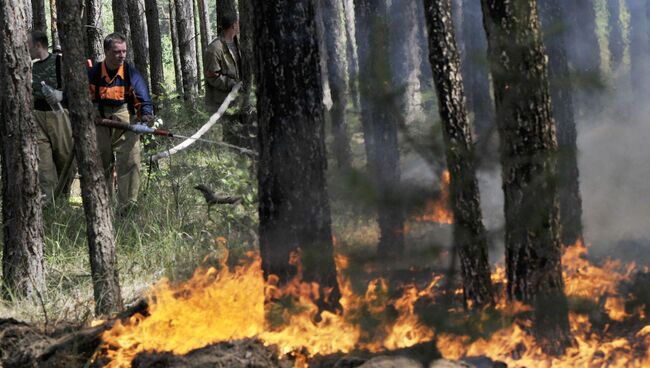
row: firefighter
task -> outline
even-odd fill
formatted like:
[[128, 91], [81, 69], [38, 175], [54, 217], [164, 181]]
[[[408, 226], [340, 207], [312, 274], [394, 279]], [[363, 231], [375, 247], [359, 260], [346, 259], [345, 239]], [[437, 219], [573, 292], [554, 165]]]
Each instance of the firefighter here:
[[[34, 31], [30, 33], [29, 42], [30, 57], [34, 60], [32, 70], [33, 115], [36, 124], [39, 164], [39, 177], [41, 192], [46, 204], [52, 202], [56, 195], [65, 201], [69, 195], [74, 169], [71, 163], [73, 159], [73, 142], [71, 126], [67, 109], [59, 110], [59, 106], [66, 107], [63, 90], [63, 83], [61, 71], [61, 55], [53, 54], [48, 51], [48, 37], [44, 32]], [[41, 87], [43, 81], [50, 89]], [[60, 193], [55, 193], [55, 189], [59, 186]]]
[[[146, 81], [135, 67], [126, 62], [127, 45], [125, 37], [118, 33], [112, 33], [104, 39], [105, 60], [96, 64], [88, 71], [91, 98], [102, 118], [109, 118], [127, 123], [140, 122], [148, 124], [153, 123], [153, 107]], [[123, 216], [136, 204], [139, 192], [140, 182], [140, 154], [139, 137], [136, 133], [97, 125], [97, 140], [109, 192], [113, 193], [113, 168], [117, 173], [117, 187], [118, 215]]]
[[[222, 31], [219, 37], [209, 44], [206, 51], [205, 73], [206, 87], [205, 102], [207, 111], [211, 113], [216, 112], [234, 86], [241, 81], [241, 65], [242, 61], [238, 37], [240, 31], [238, 17], [227, 14], [223, 16]], [[223, 117], [223, 140], [228, 143], [236, 145], [246, 145], [247, 133], [244, 129], [241, 117], [241, 98], [237, 98]]]

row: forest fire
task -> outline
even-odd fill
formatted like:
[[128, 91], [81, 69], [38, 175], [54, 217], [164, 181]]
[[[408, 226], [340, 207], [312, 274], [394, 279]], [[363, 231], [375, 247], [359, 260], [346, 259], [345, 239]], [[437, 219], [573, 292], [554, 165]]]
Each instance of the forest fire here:
[[[178, 286], [162, 280], [150, 293], [149, 316], [135, 315], [127, 323], [117, 324], [103, 335], [104, 343], [96, 355], [111, 358], [110, 367], [126, 367], [138, 353], [147, 351], [170, 352], [181, 355], [213, 343], [252, 337], [260, 339], [265, 345], [276, 345], [282, 354], [300, 353], [308, 357], [363, 349], [373, 352], [397, 349], [436, 339], [438, 348], [445, 358], [459, 359], [468, 356], [484, 356], [507, 363], [511, 367], [533, 366], [538, 367], [585, 366], [640, 367], [650, 365], [650, 325], [644, 326], [644, 314], [626, 312], [622, 295], [618, 295], [618, 283], [629, 279], [635, 269], [633, 265], [625, 266], [616, 261], [608, 261], [601, 266], [594, 265], [585, 259], [587, 248], [579, 243], [567, 249], [564, 256], [566, 291], [569, 298], [580, 298], [601, 306], [601, 312], [610, 318], [601, 331], [593, 326], [589, 313], [570, 312], [571, 330], [576, 343], [561, 357], [545, 356], [530, 333], [530, 322], [517, 315], [530, 309], [517, 303], [507, 303], [503, 295], [496, 308], [504, 321], [513, 321], [491, 334], [489, 338], [471, 341], [469, 337], [436, 332], [433, 328], [422, 323], [416, 312], [415, 303], [423, 297], [436, 301], [443, 276], [435, 275], [426, 287], [406, 286], [400, 297], [389, 298], [387, 280], [375, 279], [368, 284], [365, 294], [355, 295], [345, 274], [349, 259], [339, 254], [336, 258], [342, 294], [343, 313], [322, 312], [320, 322], [314, 322], [318, 309], [310, 296], [318, 285], [302, 283], [298, 279], [281, 289], [264, 283], [258, 255], [251, 255], [251, 260], [230, 270], [225, 266], [198, 270], [190, 280]], [[281, 311], [282, 323], [273, 328], [265, 317], [273, 313], [274, 304], [264, 302], [272, 294], [294, 297], [295, 307]], [[361, 311], [379, 316], [391, 307], [398, 317], [383, 321], [374, 334], [368, 334], [359, 323]], [[493, 282], [505, 282], [505, 272], [500, 266], [493, 274]], [[629, 328], [624, 332], [619, 331], [623, 325]], [[629, 326], [636, 326], [631, 332]]]
[[418, 222], [428, 222], [444, 224], [453, 224], [453, 213], [449, 207], [450, 199], [450, 174], [448, 170], [444, 170], [440, 178], [440, 194], [438, 198], [430, 200], [427, 203], [425, 209], [422, 214], [413, 217], [412, 220]]

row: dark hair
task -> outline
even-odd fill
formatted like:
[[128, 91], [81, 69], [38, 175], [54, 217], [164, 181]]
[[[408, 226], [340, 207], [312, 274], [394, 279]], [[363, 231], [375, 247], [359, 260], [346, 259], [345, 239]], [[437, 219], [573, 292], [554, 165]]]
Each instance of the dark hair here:
[[235, 23], [239, 21], [239, 20], [236, 14], [230, 13], [225, 13], [221, 18], [221, 23], [219, 26], [221, 27], [222, 31], [225, 31], [231, 28]]
[[113, 47], [113, 43], [126, 43], [126, 37], [123, 35], [119, 33], [115, 32], [110, 34], [106, 36], [103, 43], [104, 45], [104, 50], [109, 50]]
[[44, 32], [36, 30], [31, 32], [31, 39], [33, 44], [35, 45], [39, 42], [43, 47], [47, 49], [49, 45], [48, 40], [47, 34]]

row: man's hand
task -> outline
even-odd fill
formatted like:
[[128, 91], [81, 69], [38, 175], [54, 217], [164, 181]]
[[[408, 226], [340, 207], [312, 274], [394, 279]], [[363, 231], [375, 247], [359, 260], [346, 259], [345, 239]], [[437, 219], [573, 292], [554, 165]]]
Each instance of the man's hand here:
[[145, 124], [149, 127], [151, 127], [154, 125], [155, 121], [155, 119], [153, 115], [145, 115], [141, 117], [141, 122]]
[[44, 93], [44, 96], [49, 105], [54, 106], [55, 106], [63, 100], [63, 92], [59, 90], [51, 89], [51, 90]]

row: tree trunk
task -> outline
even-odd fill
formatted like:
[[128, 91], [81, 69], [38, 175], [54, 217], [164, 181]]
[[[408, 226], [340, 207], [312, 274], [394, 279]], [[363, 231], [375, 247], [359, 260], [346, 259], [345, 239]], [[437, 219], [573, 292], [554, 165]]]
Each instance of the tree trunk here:
[[[582, 203], [579, 184], [579, 171], [577, 157], [577, 132], [574, 117], [572, 92], [570, 86], [570, 74], [567, 56], [565, 34], [560, 32], [544, 32], [544, 42], [548, 56], [548, 69], [553, 115], [556, 123], [557, 137], [559, 152], [558, 159], [559, 195], [561, 230], [561, 243], [567, 247], [582, 239]], [[555, 29], [559, 25], [565, 24], [566, 21], [560, 7], [560, 0], [538, 0], [541, 23], [544, 29]]]
[[241, 75], [243, 84], [242, 89], [242, 105], [244, 109], [242, 116], [242, 122], [244, 126], [244, 130], [247, 134], [249, 145], [253, 150], [258, 150], [258, 143], [256, 139], [257, 134], [256, 129], [256, 122], [257, 118], [251, 107], [254, 96], [253, 86], [255, 82], [254, 75], [257, 69], [256, 60], [254, 55], [255, 45], [254, 33], [255, 11], [251, 0], [239, 0], [239, 4], [241, 21], [241, 28], [240, 51], [242, 55]]
[[134, 63], [134, 54], [132, 46], [131, 37], [131, 33], [129, 20], [128, 7], [127, 2], [123, 0], [112, 0], [112, 6], [114, 22], [114, 31], [119, 33], [126, 37], [127, 41], [127, 62]]
[[227, 14], [237, 15], [237, 5], [236, 0], [216, 0], [216, 6], [217, 26], [217, 30], [220, 35], [223, 30], [222, 27], [223, 22], [222, 17]]
[[32, 97], [31, 81], [31, 66], [28, 45], [28, 36], [27, 31], [30, 26], [26, 13], [30, 3], [25, 0], [5, 0], [0, 3], [0, 71], [0, 114], [1, 119], [0, 130], [2, 177], [3, 254], [2, 262], [4, 291], [18, 297], [36, 298], [43, 289], [45, 281], [43, 262], [43, 220], [41, 208], [41, 196], [38, 174], [38, 156], [36, 133], [36, 124], [32, 117], [31, 101]]
[[183, 94], [183, 83], [181, 63], [179, 46], [177, 25], [176, 20], [176, 15], [175, 0], [169, 0], [170, 28], [171, 37], [172, 45], [172, 52], [174, 64], [176, 90], [178, 94]]
[[489, 68], [487, 60], [487, 42], [484, 29], [481, 22], [482, 16], [480, 2], [475, 0], [462, 0], [462, 40], [464, 46], [462, 54], [462, 71], [465, 89], [467, 93], [467, 105], [473, 113], [473, 123], [476, 133], [480, 140], [488, 139], [494, 123], [494, 106], [490, 91]]
[[45, 6], [45, 0], [31, 0], [32, 12], [32, 30], [36, 31], [47, 32], [47, 22]]
[[61, 23], [62, 29], [62, 45], [66, 56], [63, 62], [62, 70], [67, 89], [70, 115], [75, 143], [75, 152], [81, 176], [81, 188], [85, 215], [95, 302], [95, 314], [108, 314], [120, 310], [123, 306], [121, 298], [109, 197], [103, 173], [97, 144], [94, 120], [97, 115], [90, 100], [83, 54], [83, 34], [82, 21], [76, 14], [83, 4], [83, 0], [59, 0], [59, 10], [62, 15]]
[[197, 87], [200, 92], [202, 89], [202, 75], [201, 71], [203, 70], [202, 66], [202, 62], [204, 57], [204, 48], [201, 47], [200, 22], [199, 18], [201, 13], [198, 10], [197, 0], [192, 0], [193, 11], [194, 29], [194, 38], [196, 54], [197, 57], [195, 59], [196, 63], [197, 75]]
[[347, 41], [346, 46], [348, 65], [348, 72], [349, 76], [348, 80], [349, 86], [349, 94], [355, 108], [358, 109], [360, 104], [359, 87], [358, 83], [359, 75], [359, 69], [357, 48], [356, 41], [356, 34], [354, 4], [353, 0], [343, 0], [344, 14], [344, 21]]
[[334, 138], [333, 149], [338, 167], [345, 170], [349, 169], [351, 164], [350, 141], [346, 119], [346, 109], [349, 97], [348, 90], [347, 42], [345, 28], [343, 21], [343, 0], [324, 0], [319, 3], [322, 20], [326, 53], [322, 56], [327, 60], [328, 77], [332, 100], [332, 106], [329, 112], [331, 121], [332, 134]]
[[645, 77], [650, 70], [648, 60], [650, 54], [648, 44], [648, 32], [647, 34], [648, 21], [645, 14], [647, 5], [643, 1], [636, 0], [634, 1], [628, 1], [628, 5], [630, 16], [630, 21], [629, 25], [630, 33], [630, 71], [633, 96], [632, 104], [636, 105], [644, 102], [650, 89], [645, 81]]
[[500, 149], [505, 200], [505, 231], [507, 287], [508, 297], [535, 304], [535, 328], [539, 339], [548, 353], [561, 353], [569, 342], [567, 302], [563, 292], [564, 283], [562, 278], [558, 196], [557, 190], [558, 182], [556, 164], [557, 144], [550, 102], [545, 51], [542, 43], [535, 0], [482, 0], [485, 27], [487, 34], [496, 105], [497, 123], [501, 145]]
[[56, 0], [50, 0], [51, 30], [51, 36], [52, 42], [51, 42], [53, 53], [61, 53], [61, 47], [59, 38], [58, 34], [57, 17], [57, 11]]
[[195, 103], [198, 93], [198, 87], [196, 63], [196, 52], [194, 39], [195, 35], [194, 28], [194, 22], [192, 0], [175, 0], [176, 9], [176, 26], [178, 34], [178, 40], [180, 55], [183, 85], [184, 99], [192, 105]]
[[149, 84], [149, 69], [148, 50], [144, 14], [140, 11], [139, 0], [126, 0], [128, 11], [128, 16], [131, 35], [131, 49], [128, 50], [134, 55], [134, 61], [136, 69], [141, 73], [145, 81]]
[[608, 26], [609, 42], [610, 56], [611, 70], [614, 71], [619, 67], [622, 62], [625, 46], [623, 38], [623, 25], [620, 18], [621, 16], [621, 8], [620, 4], [621, 0], [607, 0], [608, 18]]
[[487, 255], [488, 243], [485, 228], [483, 224], [478, 183], [475, 170], [473, 144], [465, 102], [463, 86], [460, 70], [460, 59], [455, 40], [451, 12], [451, 0], [425, 0], [425, 16], [428, 24], [429, 46], [429, 56], [438, 97], [440, 115], [442, 119], [443, 133], [446, 149], [447, 166], [450, 172], [451, 186], [451, 199], [454, 217], [454, 246], [459, 252], [463, 279], [465, 304], [471, 307], [480, 307], [492, 304], [494, 300], [490, 276], [490, 267]]
[[[205, 64], [205, 51], [212, 40], [212, 33], [208, 6], [205, 0], [197, 0], [199, 16], [199, 20], [201, 37], [201, 46], [202, 44], [201, 53], [204, 66]], [[199, 73], [203, 72], [199, 68]]]
[[380, 255], [397, 255], [402, 253], [404, 248], [404, 211], [397, 194], [397, 189], [400, 184], [400, 173], [397, 131], [399, 111], [395, 104], [394, 91], [390, 84], [390, 77], [387, 72], [391, 69], [389, 59], [388, 40], [389, 34], [386, 22], [387, 8], [385, 0], [355, 0], [356, 30], [360, 71], [361, 118], [364, 135], [368, 167], [370, 175], [376, 186], [378, 206], [378, 221], [381, 234], [378, 249]]
[[[329, 202], [325, 184], [326, 156], [324, 140], [324, 124], [321, 83], [314, 3], [310, 0], [254, 0], [252, 3], [257, 15], [255, 25], [256, 54], [259, 64], [257, 69], [260, 149], [259, 166], [259, 190], [260, 246], [265, 275], [276, 274], [282, 284], [292, 279], [298, 269], [289, 262], [292, 253], [299, 250], [303, 267], [303, 280], [320, 284], [319, 304], [321, 308], [337, 308], [340, 295], [334, 263]], [[332, 291], [326, 301], [324, 297], [328, 289]]]
[[151, 82], [153, 98], [156, 105], [157, 105], [160, 98], [164, 93], [164, 69], [162, 57], [162, 46], [161, 41], [162, 39], [159, 20], [160, 19], [159, 12], [156, 0], [145, 0], [145, 11], [146, 15], [149, 44], [149, 57], [151, 69]]
[[104, 55], [103, 48], [102, 21], [101, 17], [102, 11], [102, 0], [85, 0], [86, 18], [86, 56], [92, 60], [95, 63], [103, 60]]
[[417, 20], [419, 16], [417, 2], [412, 0], [392, 0], [388, 11], [390, 35], [389, 39], [390, 45], [389, 52], [393, 86], [399, 110], [406, 124], [423, 119], [422, 99], [420, 81], [420, 75], [422, 60], [422, 51], [418, 42], [419, 24]]

